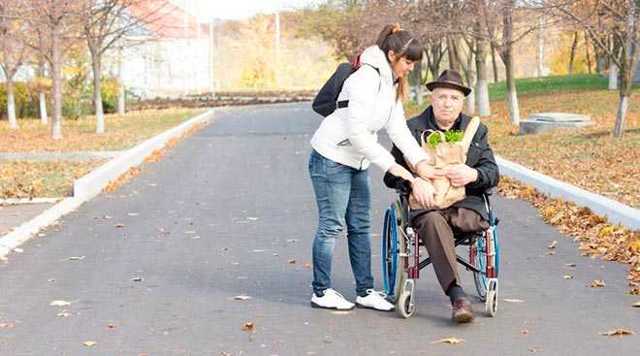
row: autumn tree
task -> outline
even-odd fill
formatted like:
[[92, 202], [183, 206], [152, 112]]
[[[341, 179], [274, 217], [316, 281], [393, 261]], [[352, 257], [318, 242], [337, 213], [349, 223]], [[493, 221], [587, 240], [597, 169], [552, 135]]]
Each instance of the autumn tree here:
[[27, 58], [28, 49], [25, 44], [23, 35], [26, 31], [25, 26], [25, 22], [17, 16], [20, 8], [17, 0], [3, 0], [0, 4], [0, 70], [4, 73], [7, 99], [7, 114], [10, 128], [17, 129], [18, 125], [16, 114], [13, 80], [17, 72]]
[[565, 20], [570, 21], [579, 26], [588, 34], [592, 42], [607, 58], [610, 63], [610, 71], [613, 66], [618, 67], [620, 80], [619, 89], [619, 101], [613, 133], [613, 137], [622, 137], [624, 132], [625, 120], [629, 105], [629, 100], [632, 93], [633, 79], [638, 60], [638, 47], [640, 43], [638, 20], [640, 14], [639, 3], [634, 0], [582, 0], [578, 1], [556, 0], [548, 0], [547, 5], [556, 15]]
[[[166, 1], [158, 0], [153, 1], [143, 0], [82, 0], [80, 9], [81, 29], [82, 37], [86, 42], [91, 58], [93, 77], [93, 87], [96, 122], [96, 133], [102, 135], [105, 131], [105, 124], [101, 84], [103, 58], [106, 52], [111, 49], [127, 34], [149, 22], [156, 21], [161, 15], [162, 8], [166, 5]], [[131, 6], [145, 5], [148, 3], [152, 6], [144, 6], [145, 12], [140, 12], [134, 18], [128, 11]]]
[[76, 1], [64, 0], [20, 0], [24, 7], [22, 18], [27, 22], [30, 29], [43, 35], [42, 42], [32, 41], [29, 46], [37, 51], [49, 64], [52, 87], [53, 110], [51, 124], [51, 135], [54, 140], [62, 139], [62, 70], [64, 63], [65, 53], [71, 45], [77, 44], [79, 32], [79, 25], [80, 3]]

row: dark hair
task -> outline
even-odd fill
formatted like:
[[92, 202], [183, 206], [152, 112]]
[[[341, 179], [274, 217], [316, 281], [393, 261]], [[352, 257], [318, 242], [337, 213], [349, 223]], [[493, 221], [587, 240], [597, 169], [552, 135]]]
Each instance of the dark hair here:
[[[385, 26], [380, 33], [376, 42], [377, 46], [382, 50], [388, 61], [388, 53], [392, 50], [398, 58], [404, 57], [412, 61], [420, 61], [422, 58], [424, 48], [420, 41], [413, 36], [410, 32], [402, 29], [399, 24], [391, 24]], [[396, 99], [404, 99], [407, 91], [407, 78], [402, 78], [398, 84]]]

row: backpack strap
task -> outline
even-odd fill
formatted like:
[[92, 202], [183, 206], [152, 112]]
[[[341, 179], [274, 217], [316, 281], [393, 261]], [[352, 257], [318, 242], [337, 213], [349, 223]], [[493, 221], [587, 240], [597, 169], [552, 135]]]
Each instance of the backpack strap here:
[[[357, 66], [356, 69], [357, 70], [363, 66], [361, 65], [367, 65], [374, 69], [375, 69], [379, 76], [380, 80], [379, 82], [378, 93], [380, 92], [382, 83], [382, 77], [380, 74], [380, 70], [376, 67], [368, 63], [360, 63], [359, 58], [358, 56], [357, 62], [355, 62]], [[349, 103], [349, 100], [342, 100], [337, 102], [337, 108], [347, 108]]]

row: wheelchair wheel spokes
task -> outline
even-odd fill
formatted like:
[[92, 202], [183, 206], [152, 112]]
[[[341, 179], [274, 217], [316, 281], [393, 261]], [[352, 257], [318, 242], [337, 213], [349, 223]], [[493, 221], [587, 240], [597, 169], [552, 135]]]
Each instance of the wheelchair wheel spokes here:
[[382, 238], [382, 269], [384, 292], [390, 297], [394, 298], [397, 287], [396, 283], [398, 271], [398, 250], [397, 221], [394, 207], [393, 205], [385, 211], [384, 224]]
[[479, 297], [483, 302], [486, 300], [487, 292], [489, 286], [486, 272], [487, 260], [486, 245], [484, 237], [478, 237], [470, 247], [470, 260], [479, 272], [474, 271], [474, 283]]

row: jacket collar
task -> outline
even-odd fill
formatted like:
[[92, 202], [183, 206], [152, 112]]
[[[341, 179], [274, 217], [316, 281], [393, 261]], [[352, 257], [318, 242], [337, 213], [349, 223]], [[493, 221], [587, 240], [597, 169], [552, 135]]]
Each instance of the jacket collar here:
[[[424, 130], [429, 130], [448, 131], [439, 128], [436, 122], [432, 106], [428, 106], [419, 117], [421, 122], [424, 126]], [[450, 130], [464, 130], [468, 124], [469, 120], [469, 116], [460, 113]]]

